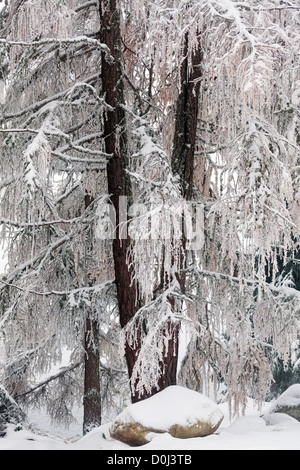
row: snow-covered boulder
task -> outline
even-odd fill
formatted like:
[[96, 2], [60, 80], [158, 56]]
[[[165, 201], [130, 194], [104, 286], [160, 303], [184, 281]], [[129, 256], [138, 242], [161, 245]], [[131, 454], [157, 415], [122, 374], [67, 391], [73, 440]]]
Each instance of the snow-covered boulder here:
[[289, 429], [293, 428], [297, 428], [296, 430], [299, 434], [300, 430], [300, 422], [294, 418], [284, 413], [269, 413], [271, 414], [267, 414], [262, 417], [265, 421], [268, 427], [269, 426], [273, 426], [274, 430], [279, 431], [289, 428]]
[[214, 402], [205, 396], [199, 393], [180, 386], [171, 386], [147, 399], [131, 405], [118, 415], [113, 422], [110, 429], [110, 433], [111, 437], [132, 446], [138, 446], [146, 444], [150, 441], [149, 433], [168, 433], [172, 436], [178, 438], [183, 438], [203, 437], [214, 433], [220, 425], [223, 419], [223, 413]]
[[273, 404], [268, 411], [268, 413], [283, 413], [290, 416], [294, 418], [300, 422], [300, 384], [296, 384], [289, 387]]

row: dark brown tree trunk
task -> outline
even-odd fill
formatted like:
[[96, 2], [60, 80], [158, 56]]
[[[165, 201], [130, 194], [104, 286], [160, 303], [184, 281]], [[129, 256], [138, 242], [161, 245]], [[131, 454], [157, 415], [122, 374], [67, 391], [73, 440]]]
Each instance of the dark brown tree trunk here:
[[97, 321], [91, 319], [87, 315], [85, 330], [85, 356], [84, 367], [85, 365], [84, 374], [84, 390], [83, 407], [84, 411], [83, 424], [83, 434], [85, 434], [93, 428], [101, 425], [101, 405], [100, 382], [100, 365], [99, 342], [99, 326]]
[[[127, 141], [126, 136], [122, 71], [122, 60], [120, 26], [120, 13], [118, 9], [116, 0], [103, 0], [99, 2], [101, 26], [101, 42], [107, 45], [111, 53], [113, 61], [103, 52], [102, 59], [102, 83], [106, 101], [112, 108], [104, 120], [104, 132], [106, 152], [112, 155], [107, 167], [108, 183], [108, 189], [116, 215], [116, 233], [113, 242], [113, 251], [120, 321], [122, 329], [134, 317], [138, 309], [136, 287], [131, 281], [131, 275], [127, 262], [127, 253], [129, 242], [127, 235], [123, 240], [119, 223], [122, 216], [120, 201], [122, 196], [127, 197], [130, 204], [131, 192], [130, 181], [126, 174], [128, 164]], [[173, 172], [180, 175], [182, 181], [183, 195], [188, 199], [191, 195], [193, 184], [193, 169], [199, 93], [199, 85], [201, 53], [197, 50], [192, 57], [192, 71], [188, 75], [188, 57], [184, 60], [181, 70], [182, 89], [178, 98], [175, 129], [174, 150], [172, 158], [172, 166]], [[166, 327], [171, 333], [171, 338], [165, 352], [158, 384], [159, 390], [176, 383], [178, 352], [178, 344], [179, 326], [170, 324]], [[138, 340], [134, 350], [127, 344], [124, 349], [130, 378], [142, 343]], [[145, 394], [141, 396], [132, 393], [132, 401], [135, 402], [150, 396]], [[186, 53], [188, 48], [188, 35], [186, 35]], [[156, 387], [149, 395], [156, 393]]]
[[[125, 123], [124, 100], [122, 69], [122, 59], [120, 25], [120, 13], [118, 9], [116, 0], [101, 0], [99, 4], [100, 10], [101, 30], [100, 39], [102, 43], [106, 44], [111, 52], [113, 61], [103, 52], [102, 59], [102, 69], [101, 73], [103, 92], [107, 103], [112, 107], [112, 111], [108, 112], [104, 120], [104, 133], [106, 152], [112, 155], [107, 166], [108, 190], [116, 215], [116, 226], [115, 237], [113, 241], [113, 252], [120, 322], [122, 329], [133, 318], [138, 309], [136, 287], [131, 281], [131, 274], [127, 262], [127, 254], [129, 243], [129, 238], [121, 232], [119, 222], [125, 218], [123, 212], [126, 207], [122, 207], [121, 198], [125, 196], [129, 205], [131, 198], [131, 190], [129, 177], [125, 174], [128, 163], [127, 143]], [[140, 347], [139, 342], [136, 348], [132, 348], [126, 343], [125, 350], [129, 376], [130, 378], [132, 373]], [[131, 401], [137, 401], [137, 396], [133, 393]]]
[[[101, 397], [100, 372], [99, 327], [100, 327], [97, 321], [93, 319], [93, 312], [87, 311], [86, 315], [84, 337], [84, 349], [85, 353], [84, 360], [84, 377], [83, 418], [83, 434], [85, 434], [93, 428], [101, 425]], [[85, 194], [85, 210], [94, 202], [94, 198], [89, 194]], [[86, 243], [89, 249], [92, 242], [92, 237], [87, 231], [86, 239]], [[86, 284], [94, 282], [86, 276]], [[87, 272], [88, 266], [86, 263], [85, 269]], [[88, 258], [88, 254], [86, 254], [86, 258]], [[83, 262], [87, 263], [87, 259]]]
[[194, 50], [189, 61], [188, 53], [189, 39], [188, 33], [186, 32], [184, 48], [184, 59], [181, 66], [180, 75], [181, 89], [177, 100], [175, 128], [172, 158], [172, 169], [175, 174], [179, 175], [181, 181], [183, 196], [188, 200], [192, 199], [193, 192], [194, 170], [194, 159], [197, 128], [197, 121], [199, 105], [202, 53], [199, 39], [199, 47]]
[[[201, 69], [202, 54], [199, 41], [199, 47], [192, 52], [190, 65], [188, 56], [189, 38], [188, 33], [186, 33], [184, 47], [184, 59], [181, 66], [180, 73], [180, 78], [181, 88], [177, 102], [175, 120], [175, 128], [171, 163], [173, 174], [180, 176], [183, 197], [188, 200], [192, 200], [193, 192], [194, 170], [194, 160], [197, 129], [197, 119], [198, 115]], [[172, 376], [172, 381], [175, 381], [174, 376], [176, 376], [177, 370], [179, 334], [179, 325], [173, 331], [172, 342], [177, 348], [177, 355], [171, 358], [172, 348], [170, 348], [168, 362]], [[186, 279], [183, 273], [176, 274], [182, 293], [185, 293], [185, 289]], [[182, 251], [186, 253], [186, 240], [184, 227], [183, 226]], [[187, 257], [182, 255], [181, 268], [185, 268]]]
[[[128, 165], [128, 159], [125, 122], [123, 85], [122, 76], [122, 61], [120, 27], [120, 18], [116, 0], [102, 1], [100, 3], [101, 35], [100, 40], [110, 48], [113, 62], [103, 52], [102, 59], [102, 83], [106, 101], [113, 109], [108, 113], [104, 121], [104, 132], [106, 148], [106, 152], [113, 155], [107, 166], [108, 182], [108, 190], [116, 215], [116, 234], [113, 244], [113, 251], [120, 321], [121, 327], [125, 327], [129, 321], [133, 319], [139, 307], [136, 301], [137, 297], [137, 288], [131, 281], [131, 275], [127, 262], [127, 253], [129, 242], [128, 236], [120, 241], [121, 236], [119, 222], [122, 215], [120, 204], [120, 196], [126, 196], [131, 202], [131, 189], [130, 182], [126, 174], [126, 169]], [[176, 384], [178, 349], [178, 335], [179, 327], [170, 323], [167, 327], [166, 335], [171, 333], [171, 338], [165, 350], [164, 360], [161, 366], [160, 377], [158, 383], [158, 389], [161, 390], [170, 385]], [[141, 346], [141, 336], [138, 335], [138, 340], [134, 349], [127, 344], [125, 346], [125, 351], [129, 377], [131, 377]], [[154, 388], [149, 394], [142, 394], [132, 393], [132, 402], [136, 402], [149, 397], [158, 391]]]

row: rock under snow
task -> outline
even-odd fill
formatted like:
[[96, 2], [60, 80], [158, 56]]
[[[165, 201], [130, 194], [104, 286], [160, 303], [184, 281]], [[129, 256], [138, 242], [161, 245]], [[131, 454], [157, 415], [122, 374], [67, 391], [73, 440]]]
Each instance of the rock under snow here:
[[146, 444], [150, 441], [149, 433], [169, 433], [172, 437], [181, 438], [203, 437], [213, 433], [217, 430], [223, 419], [223, 413], [214, 402], [205, 396], [197, 392], [178, 386], [171, 386], [147, 399], [129, 406], [118, 415], [113, 422], [110, 429], [110, 433], [111, 437], [132, 446], [138, 446]]
[[300, 384], [296, 384], [291, 386], [277, 399], [267, 413], [283, 413], [288, 415], [294, 418], [300, 422]]

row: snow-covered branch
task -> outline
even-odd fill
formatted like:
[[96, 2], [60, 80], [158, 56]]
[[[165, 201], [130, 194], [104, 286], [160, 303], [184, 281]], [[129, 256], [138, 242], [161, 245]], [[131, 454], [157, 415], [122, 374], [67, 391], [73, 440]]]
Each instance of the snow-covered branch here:
[[94, 46], [105, 52], [110, 56], [110, 52], [106, 44], [102, 44], [99, 40], [84, 36], [78, 36], [78, 37], [62, 39], [54, 38], [44, 38], [37, 40], [26, 42], [28, 41], [16, 41], [0, 38], [0, 45], [9, 46], [17, 46], [28, 47], [48, 45], [53, 45], [61, 46], [79, 44], [83, 44], [82, 43]]
[[15, 113], [5, 114], [2, 121], [9, 121], [16, 118], [20, 117], [30, 112], [36, 113], [38, 110], [45, 111], [48, 104], [53, 103], [54, 105], [59, 104], [70, 103], [69, 101], [61, 102], [61, 98], [66, 98], [71, 95], [74, 91], [78, 91], [80, 87], [81, 88], [87, 88], [95, 97], [99, 105], [104, 107], [108, 110], [111, 110], [111, 107], [106, 104], [104, 99], [98, 96], [97, 91], [89, 84], [99, 78], [99, 74], [94, 74], [83, 81], [67, 88], [61, 92], [54, 95], [48, 97], [40, 101], [38, 101], [19, 111]]
[[[14, 269], [6, 278], [5, 283], [9, 285], [11, 282], [23, 272], [32, 267], [37, 263], [42, 261], [58, 248], [72, 239], [72, 238], [76, 233], [76, 229], [67, 234], [50, 244], [50, 246], [43, 248], [39, 253], [35, 255], [31, 258], [25, 261]], [[0, 290], [4, 288], [2, 287]]]
[[250, 287], [252, 289], [258, 288], [263, 289], [267, 292], [268, 291], [276, 295], [279, 295], [286, 299], [293, 298], [300, 301], [300, 293], [296, 288], [291, 287], [276, 285], [273, 283], [269, 283], [265, 281], [257, 279], [231, 276], [223, 272], [215, 272], [199, 268], [194, 268], [192, 267], [185, 270], [186, 273], [197, 273], [202, 276], [210, 278], [211, 277], [217, 280], [224, 280], [231, 284], [235, 284], [238, 288], [244, 286]]
[[[73, 142], [70, 135], [61, 131], [60, 130], [46, 124], [45, 126], [42, 126], [43, 133], [47, 136], [54, 136], [63, 138], [69, 143], [62, 147], [57, 148], [53, 153], [60, 154], [70, 149], [76, 150], [82, 153], [87, 153], [91, 155], [100, 155], [104, 157], [111, 157], [111, 155], [99, 150], [89, 149], [78, 144], [89, 142], [102, 136], [102, 133], [97, 133], [85, 136]], [[0, 129], [0, 134], [18, 134], [27, 133], [37, 135], [39, 134], [40, 130], [35, 129], [31, 128], [4, 128]], [[71, 157], [66, 157], [67, 158], [73, 158]]]
[[94, 0], [91, 0], [79, 5], [76, 7], [74, 9], [75, 12], [78, 12], [91, 7], [99, 5], [98, 4], [98, 2]]
[[41, 227], [45, 227], [50, 225], [65, 224], [69, 225], [71, 224], [75, 224], [79, 222], [87, 223], [90, 221], [82, 219], [82, 217], [76, 217], [78, 218], [68, 219], [62, 219], [56, 220], [42, 221], [29, 223], [23, 222], [18, 222], [3, 218], [0, 218], [0, 224], [3, 224], [21, 229], [31, 228], [35, 228], [37, 229]]
[[95, 284], [94, 286], [90, 286], [74, 289], [70, 291], [56, 291], [54, 290], [46, 292], [40, 292], [33, 290], [29, 288], [24, 288], [19, 286], [15, 284], [9, 283], [0, 278], [0, 283], [4, 285], [18, 290], [26, 294], [31, 294], [42, 297], [55, 296], [60, 296], [73, 298], [79, 294], [80, 295], [86, 293], [93, 293], [100, 292], [113, 284], [114, 280], [105, 282], [101, 284]]

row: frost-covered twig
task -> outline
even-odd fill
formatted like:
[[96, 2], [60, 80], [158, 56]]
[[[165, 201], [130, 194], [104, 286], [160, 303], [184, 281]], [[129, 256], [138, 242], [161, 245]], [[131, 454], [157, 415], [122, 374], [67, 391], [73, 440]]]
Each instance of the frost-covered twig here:
[[105, 52], [110, 56], [110, 52], [106, 44], [102, 44], [99, 40], [95, 39], [85, 36], [78, 36], [78, 37], [62, 39], [54, 38], [43, 38], [38, 40], [30, 41], [16, 41], [0, 38], [0, 45], [15, 46], [29, 47], [46, 45], [50, 44], [54, 44], [59, 46], [76, 44], [81, 43], [89, 44], [97, 47]]
[[225, 280], [238, 286], [242, 286], [242, 285], [250, 287], [254, 289], [258, 287], [265, 290], [265, 291], [269, 291], [277, 295], [281, 295], [287, 298], [293, 297], [300, 300], [300, 293], [296, 288], [291, 287], [276, 285], [273, 283], [269, 283], [261, 279], [257, 279], [231, 276], [225, 273], [219, 272], [215, 272], [195, 267], [191, 267], [184, 270], [183, 271], [187, 273], [197, 273], [205, 277], [211, 277], [217, 280]]
[[81, 84], [77, 83], [74, 85], [67, 88], [63, 91], [39, 101], [38, 101], [19, 111], [15, 113], [5, 114], [2, 119], [5, 121], [9, 121], [16, 118], [20, 117], [30, 112], [36, 112], [43, 109], [50, 103], [60, 102], [61, 98], [65, 98], [80, 87], [82, 88], [86, 87], [90, 90], [96, 94], [99, 105], [104, 106], [107, 110], [111, 110], [111, 107], [107, 105], [104, 99], [98, 96], [95, 89], [91, 87], [90, 83], [98, 79], [100, 75], [95, 74], [83, 80]]
[[69, 233], [65, 235], [59, 239], [55, 241], [48, 247], [43, 248], [40, 252], [31, 258], [25, 261], [15, 268], [14, 271], [10, 272], [8, 276], [6, 276], [6, 283], [9, 284], [24, 271], [30, 268], [38, 262], [40, 262], [47, 256], [48, 256], [55, 250], [72, 239], [72, 237], [76, 234], [77, 230], [74, 230]]
[[76, 12], [78, 12], [91, 7], [94, 6], [98, 6], [98, 2], [94, 0], [90, 0], [75, 7], [74, 10]]
[[88, 223], [91, 222], [87, 219], [85, 220], [81, 218], [83, 217], [75, 217], [77, 218], [69, 219], [62, 219], [45, 221], [33, 222], [31, 223], [27, 222], [18, 222], [14, 221], [4, 218], [0, 218], [0, 224], [3, 224], [21, 229], [28, 228], [36, 228], [44, 227], [52, 225], [63, 224], [69, 225], [72, 224], [76, 224], [80, 221], [84, 223]]
[[75, 289], [68, 291], [57, 291], [53, 290], [53, 291], [40, 292], [33, 290], [29, 288], [23, 288], [19, 286], [14, 284], [8, 283], [0, 279], [0, 283], [1, 283], [9, 287], [12, 287], [23, 292], [27, 294], [31, 294], [43, 297], [54, 296], [73, 297], [79, 294], [93, 292], [99, 292], [105, 289], [114, 283], [114, 280], [105, 282], [101, 284], [96, 284], [93, 286], [88, 286]]

